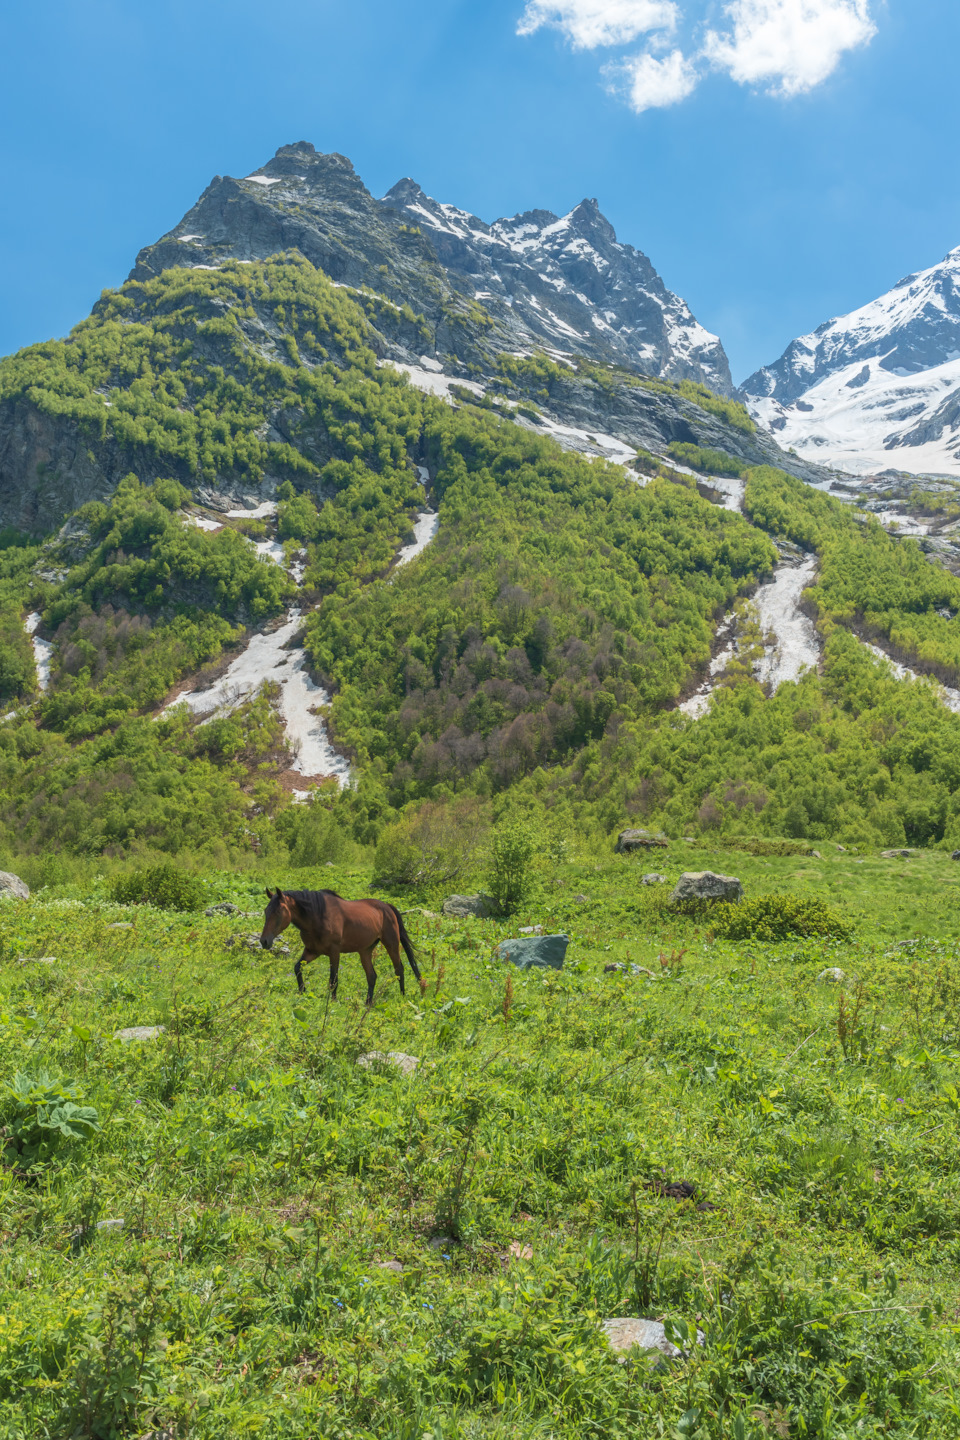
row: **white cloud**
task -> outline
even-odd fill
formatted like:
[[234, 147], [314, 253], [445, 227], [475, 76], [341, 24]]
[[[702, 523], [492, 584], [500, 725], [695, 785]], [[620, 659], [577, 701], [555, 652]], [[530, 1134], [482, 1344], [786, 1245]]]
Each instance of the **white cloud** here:
[[601, 46], [628, 44], [639, 35], [656, 30], [672, 31], [678, 21], [678, 8], [674, 0], [529, 0], [517, 28], [518, 35], [530, 35], [545, 25], [561, 29], [576, 49], [591, 49]]
[[846, 51], [867, 43], [877, 31], [869, 16], [868, 0], [735, 0], [725, 8], [733, 26], [732, 33], [707, 32], [703, 54], [717, 67], [725, 70], [739, 84], [769, 83], [782, 94], [790, 97], [811, 89], [829, 77]]
[[625, 90], [631, 108], [637, 113], [653, 108], [667, 107], [689, 97], [698, 82], [699, 77], [693, 64], [677, 49], [660, 59], [648, 53], [642, 53], [630, 58], [620, 66], [608, 68], [607, 73], [627, 83], [611, 87]]

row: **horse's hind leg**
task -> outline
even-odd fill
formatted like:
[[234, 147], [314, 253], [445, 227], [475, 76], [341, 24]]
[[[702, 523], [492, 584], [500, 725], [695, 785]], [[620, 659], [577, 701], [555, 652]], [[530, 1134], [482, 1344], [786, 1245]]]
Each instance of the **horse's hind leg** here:
[[390, 957], [399, 985], [401, 996], [405, 995], [405, 976], [397, 937], [392, 935], [383, 935], [382, 941]]
[[335, 1000], [337, 996], [340, 958], [340, 952], [331, 950], [329, 954], [330, 961], [329, 986], [330, 998]]
[[375, 947], [372, 946], [359, 952], [360, 960], [368, 982], [368, 988], [366, 1004], [371, 1007], [373, 1001], [373, 997], [377, 977], [372, 958]]

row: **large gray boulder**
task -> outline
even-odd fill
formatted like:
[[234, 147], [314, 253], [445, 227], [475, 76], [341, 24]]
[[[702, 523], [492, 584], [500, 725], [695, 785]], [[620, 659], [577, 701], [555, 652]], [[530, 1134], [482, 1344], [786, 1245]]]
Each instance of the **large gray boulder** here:
[[0, 871], [0, 898], [29, 899], [30, 891], [26, 883], [13, 873]]
[[668, 844], [667, 836], [659, 832], [653, 832], [643, 829], [628, 829], [620, 832], [615, 849], [617, 853], [629, 853], [636, 850], [643, 850], [653, 848], [665, 848]]
[[671, 896], [672, 903], [695, 900], [706, 901], [738, 901], [743, 898], [744, 893], [742, 883], [738, 878], [709, 871], [700, 872], [683, 872]]
[[569, 944], [569, 937], [562, 934], [545, 936], [534, 936], [505, 940], [496, 947], [495, 953], [500, 959], [509, 961], [520, 969], [537, 968], [562, 969], [567, 948]]
[[442, 906], [443, 915], [455, 918], [495, 918], [500, 912], [495, 900], [489, 896], [481, 893], [473, 895], [453, 895], [445, 899]]

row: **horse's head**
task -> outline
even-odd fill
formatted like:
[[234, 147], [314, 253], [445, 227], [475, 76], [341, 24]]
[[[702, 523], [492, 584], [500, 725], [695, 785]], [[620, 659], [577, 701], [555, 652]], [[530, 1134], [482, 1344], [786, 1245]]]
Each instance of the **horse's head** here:
[[264, 925], [260, 940], [261, 946], [267, 950], [271, 949], [277, 936], [293, 922], [295, 903], [291, 897], [285, 894], [278, 888], [272, 891], [268, 886], [266, 891], [269, 901], [265, 911]]

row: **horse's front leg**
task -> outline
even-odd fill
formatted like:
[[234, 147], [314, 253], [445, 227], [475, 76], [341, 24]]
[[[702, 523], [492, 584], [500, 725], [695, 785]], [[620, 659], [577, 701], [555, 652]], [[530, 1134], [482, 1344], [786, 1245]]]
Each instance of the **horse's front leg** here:
[[294, 966], [294, 973], [297, 980], [298, 989], [301, 994], [305, 991], [305, 986], [302, 974], [302, 966], [305, 961], [308, 965], [317, 957], [305, 948]]
[[329, 953], [330, 964], [329, 983], [330, 998], [335, 1000], [337, 996], [340, 958], [340, 954], [339, 950], [331, 949]]

